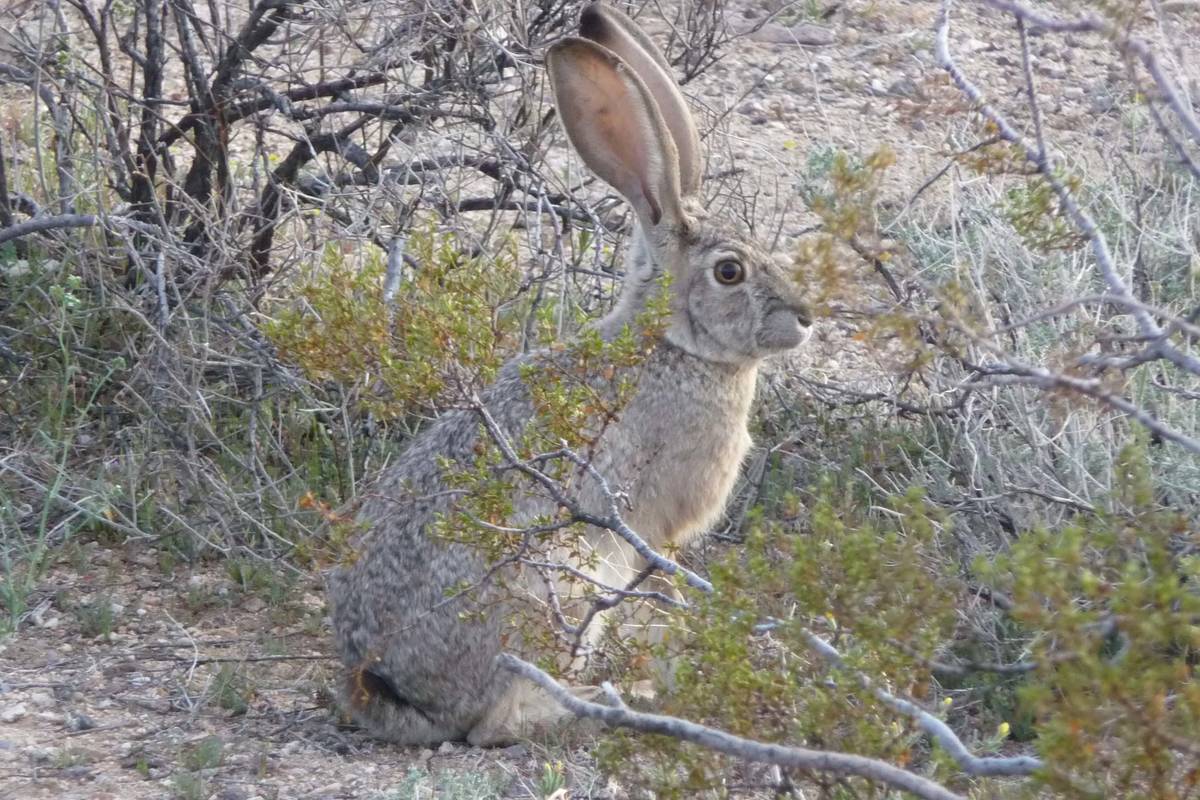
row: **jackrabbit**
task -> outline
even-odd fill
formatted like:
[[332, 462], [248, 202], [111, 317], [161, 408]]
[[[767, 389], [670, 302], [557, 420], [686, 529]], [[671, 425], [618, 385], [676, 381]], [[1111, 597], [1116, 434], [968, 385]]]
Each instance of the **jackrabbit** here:
[[[549, 48], [547, 65], [558, 112], [573, 147], [591, 170], [626, 198], [637, 215], [623, 290], [613, 311], [595, 324], [603, 337], [614, 337], [637, 318], [669, 272], [669, 311], [664, 334], [641, 368], [633, 397], [603, 433], [591, 456], [595, 469], [627, 496], [626, 522], [660, 552], [700, 534], [720, 514], [751, 441], [746, 426], [760, 360], [799, 345], [810, 320], [793, 277], [740, 229], [709, 215], [699, 202], [702, 169], [697, 128], [666, 62], [647, 35], [622, 13], [595, 3], [582, 11], [580, 38], [568, 37]], [[444, 414], [389, 467], [357, 513], [366, 528], [355, 562], [332, 571], [329, 590], [337, 642], [346, 670], [346, 703], [354, 719], [378, 737], [416, 746], [465, 739], [476, 745], [508, 743], [561, 720], [559, 705], [534, 686], [495, 666], [495, 655], [520, 643], [502, 639], [503, 606], [452, 597], [464, 584], [482, 584], [489, 567], [476, 548], [428, 535], [430, 523], [452, 510], [454, 501], [440, 464], [472, 461], [482, 416], [468, 409]], [[519, 437], [535, 411], [521, 366], [540, 357], [537, 353], [506, 364], [481, 402], [507, 437]], [[629, 545], [610, 531], [592, 528], [582, 537], [597, 557], [574, 564], [609, 586], [625, 586], [645, 565]], [[579, 506], [603, 516], [609, 502], [595, 482], [582, 475], [577, 482]], [[554, 502], [530, 490], [516, 506], [525, 520], [555, 513]], [[464, 613], [462, 602], [477, 602], [483, 613]], [[530, 579], [529, 594], [542, 592]]]

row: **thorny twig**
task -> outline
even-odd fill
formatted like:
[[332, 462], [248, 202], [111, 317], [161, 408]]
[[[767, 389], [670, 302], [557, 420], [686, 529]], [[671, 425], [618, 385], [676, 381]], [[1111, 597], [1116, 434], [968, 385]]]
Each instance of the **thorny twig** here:
[[526, 475], [545, 489], [556, 503], [567, 509], [576, 520], [613, 532], [622, 538], [647, 562], [666, 575], [681, 575], [689, 586], [708, 593], [714, 591], [711, 583], [685, 567], [653, 550], [647, 542], [625, 522], [620, 512], [619, 496], [592, 464], [567, 448], [550, 454], [544, 454], [542, 458], [562, 457], [576, 463], [596, 482], [609, 503], [608, 516], [600, 516], [582, 509], [565, 494], [557, 481], [522, 459], [516, 454], [503, 431], [479, 398], [474, 397], [471, 404], [479, 415], [490, 437], [500, 450], [506, 461], [506, 465]]
[[964, 772], [978, 776], [1024, 776], [1032, 774], [1044, 765], [1040, 759], [1026, 756], [1008, 757], [979, 757], [971, 753], [947, 724], [913, 702], [896, 696], [873, 683], [868, 677], [847, 665], [838, 650], [810, 631], [800, 630], [801, 634], [813, 650], [837, 669], [853, 676], [861, 686], [894, 711], [914, 719], [921, 729], [947, 751]]
[[512, 655], [504, 654], [498, 657], [502, 666], [540, 686], [565, 708], [578, 716], [641, 732], [668, 736], [749, 761], [772, 764], [791, 769], [865, 778], [912, 794], [924, 800], [965, 800], [961, 796], [925, 778], [880, 760], [849, 754], [759, 742], [675, 717], [639, 712], [623, 706], [603, 705], [577, 698], [541, 669]]
[[[1061, 31], [1095, 31], [1117, 36], [1101, 19], [1090, 17], [1070, 22], [1045, 18], [1016, 3], [1005, 0], [984, 0], [991, 6], [1015, 14], [1020, 21], [1023, 46], [1023, 62], [1028, 100], [1035, 109], [1036, 144], [1030, 144], [997, 109], [986, 101], [982, 93], [955, 62], [949, 47], [950, 14], [954, 0], [943, 0], [937, 23], [935, 48], [937, 61], [948, 73], [955, 84], [976, 106], [977, 110], [996, 128], [999, 136], [1017, 148], [1054, 192], [1068, 217], [1090, 245], [1096, 264], [1114, 302], [1127, 307], [1147, 344], [1142, 354], [1122, 362], [1126, 367], [1160, 358], [1193, 375], [1200, 375], [1200, 360], [1174, 346], [1168, 338], [1179, 326], [1162, 328], [1146, 306], [1135, 298], [1118, 271], [1106, 239], [1096, 222], [1056, 173], [1043, 138], [1024, 33], [1025, 23]], [[1044, 368], [1021, 364], [1007, 356], [978, 370], [988, 379], [967, 381], [967, 386], [976, 386], [1003, 383], [1023, 383], [1045, 389], [1065, 389], [1090, 397], [1130, 416], [1162, 438], [1176, 443], [1193, 452], [1200, 453], [1200, 443], [1160, 421], [1147, 411], [1103, 386], [1099, 381], [1055, 373]], [[1161, 74], [1153, 55], [1142, 43], [1122, 34], [1118, 44], [1141, 57], [1153, 74]], [[1185, 122], [1191, 118], [1190, 110], [1174, 102], [1173, 107]], [[1171, 98], [1169, 82], [1161, 85]]]

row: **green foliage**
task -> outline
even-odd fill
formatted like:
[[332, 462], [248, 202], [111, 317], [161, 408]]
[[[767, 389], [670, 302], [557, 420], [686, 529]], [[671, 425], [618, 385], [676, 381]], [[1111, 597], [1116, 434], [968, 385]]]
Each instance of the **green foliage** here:
[[[808, 171], [801, 190], [810, 210], [820, 218], [821, 231], [801, 241], [796, 257], [797, 278], [804, 288], [808, 305], [817, 317], [835, 317], [842, 306], [856, 304], [863, 294], [863, 283], [887, 275], [898, 252], [896, 246], [880, 236], [879, 198], [896, 156], [889, 147], [883, 146], [861, 158], [845, 152], [831, 149], [817, 150], [809, 160]], [[933, 356], [925, 341], [920, 318], [903, 309], [872, 314], [852, 336], [857, 341], [886, 342], [898, 361], [898, 370], [913, 372], [925, 366]], [[894, 339], [903, 346], [896, 348], [890, 344]]]
[[[829, 315], [834, 306], [859, 290], [857, 283], [860, 276], [854, 266], [857, 259], [845, 257], [852, 248], [874, 240], [878, 222], [877, 200], [888, 171], [896, 157], [888, 147], [883, 147], [863, 158], [833, 149], [816, 150], [809, 159], [807, 176], [801, 190], [810, 209], [821, 221], [821, 233], [804, 239], [797, 256], [798, 277], [804, 286], [808, 303], [817, 315]], [[891, 254], [882, 250], [877, 256], [890, 261]]]
[[[1026, 184], [1008, 189], [1000, 210], [1028, 248], [1038, 253], [1048, 253], [1058, 250], [1074, 250], [1084, 245], [1086, 240], [1066, 217], [1057, 194], [1049, 182], [1039, 175], [1027, 179]], [[1077, 175], [1060, 175], [1056, 177], [1077, 197], [1083, 184]]]
[[1065, 797], [1181, 798], [1200, 797], [1200, 754], [1195, 747], [1200, 726], [1200, 561], [1195, 554], [1200, 537], [1193, 521], [1158, 507], [1143, 442], [1127, 445], [1121, 453], [1115, 511], [1077, 519], [1060, 530], [1036, 530], [1025, 533], [1007, 555], [977, 568], [1012, 593], [1014, 618], [1036, 635], [1032, 656], [1041, 666], [1020, 697], [1036, 721], [1037, 745], [1050, 766], [1041, 778]]
[[210, 795], [210, 789], [207, 781], [201, 776], [188, 772], [175, 775], [172, 779], [172, 795], [175, 800], [206, 800]]
[[173, 798], [177, 800], [203, 800], [211, 795], [211, 787], [202, 772], [212, 770], [222, 765], [224, 758], [224, 743], [219, 736], [209, 736], [182, 749], [180, 756], [180, 762], [184, 771], [177, 773], [171, 780]]
[[89, 764], [94, 760], [94, 756], [85, 749], [72, 747], [67, 746], [62, 748], [56, 752], [52, 761], [53, 766], [57, 769], [64, 769]]
[[465, 257], [451, 237], [427, 232], [412, 236], [407, 249], [419, 265], [401, 286], [390, 305], [383, 292], [387, 263], [376, 250], [364, 255], [362, 265], [350, 261], [334, 244], [326, 247], [321, 271], [296, 291], [303, 302], [281, 308], [264, 327], [283, 357], [301, 366], [312, 380], [337, 383], [358, 397], [362, 407], [388, 418], [427, 406], [448, 394], [461, 394], [463, 387], [488, 384], [512, 349], [520, 318], [507, 309], [518, 291], [519, 275], [511, 248], [488, 257]]
[[235, 558], [226, 563], [226, 570], [229, 578], [239, 590], [259, 596], [272, 607], [280, 606], [288, 600], [295, 582], [294, 577], [280, 573], [270, 565], [259, 561]]
[[[968, 670], [965, 678], [939, 679], [931, 670], [936, 661], [994, 661], [958, 629], [969, 593], [953, 576], [958, 557], [949, 517], [913, 490], [875, 514], [861, 484], [838, 474], [822, 479], [812, 494], [771, 499], [771, 516], [753, 510], [745, 545], [708, 564], [716, 591], [676, 620], [687, 628], [686, 644], [676, 653], [676, 675], [662, 710], [757, 740], [859, 753], [892, 761], [964, 791], [972, 785], [986, 797], [1001, 789], [964, 778], [955, 763], [867, 690], [862, 679], [940, 710], [974, 753], [1007, 753], [1019, 741], [1037, 748], [1049, 767], [1013, 791], [1040, 797], [1192, 798], [1200, 796], [1200, 762], [1194, 742], [1200, 726], [1200, 538], [1193, 520], [1163, 508], [1144, 442], [1137, 439], [1121, 450], [1111, 511], [1080, 516], [1060, 527], [1023, 530], [1007, 551], [973, 565], [976, 578], [1011, 597], [1012, 607], [996, 624], [1012, 660], [1031, 659], [1038, 668], [1014, 675]], [[726, 758], [668, 739], [615, 733], [602, 747], [602, 765], [662, 797], [723, 796], [723, 787], [740, 768]], [[838, 648], [848, 669], [835, 669], [809, 646], [807, 635], [816, 634]], [[857, 797], [883, 797], [884, 790], [852, 783]], [[946, 690], [977, 699], [960, 710]], [[791, 507], [794, 528], [778, 522]]]
[[556, 797], [566, 788], [567, 782], [563, 762], [550, 763], [546, 761], [543, 765], [536, 789], [538, 798], [545, 800]]
[[[92, 341], [103, 335], [93, 313], [96, 301], [88, 286], [66, 265], [33, 255], [29, 259], [1, 263], [0, 289], [9, 291], [2, 309], [16, 333], [9, 341], [16, 352], [29, 352], [32, 368], [25, 370], [16, 386], [8, 388], [9, 379], [0, 371], [0, 411], [8, 422], [10, 435], [31, 437], [44, 454], [49, 468], [43, 482], [33, 478], [36, 519], [32, 536], [18, 536], [17, 511], [30, 486], [0, 482], [0, 600], [7, 613], [0, 632], [13, 629], [27, 608], [27, 597], [52, 560], [51, 531], [68, 482], [68, 464], [80, 433], [114, 389], [118, 377], [126, 370], [125, 360], [120, 355], [104, 360], [79, 353], [79, 341]], [[91, 500], [75, 506], [79, 513], [58, 533], [58, 545], [80, 531], [103, 532], [113, 519], [109, 499], [121, 490], [100, 482]]]
[[219, 706], [235, 716], [243, 715], [248, 711], [250, 701], [253, 697], [254, 692], [250, 685], [239, 673], [235, 666], [230, 664], [223, 664], [218, 671], [213, 680], [212, 687], [213, 696]]
[[849, 240], [864, 230], [874, 228], [878, 195], [887, 170], [895, 164], [895, 153], [885, 145], [861, 159], [840, 151], [818, 151], [810, 159], [810, 177], [807, 185], [806, 199], [812, 211], [821, 218], [825, 233], [843, 241]]
[[529, 387], [535, 406], [536, 418], [526, 435], [526, 450], [534, 453], [538, 447], [552, 448], [564, 443], [571, 448], [582, 449], [594, 446], [606, 428], [632, 397], [637, 385], [638, 370], [663, 335], [669, 314], [670, 275], [664, 273], [657, 291], [632, 325], [627, 325], [611, 340], [605, 341], [594, 327], [585, 328], [569, 344], [553, 343], [551, 327], [544, 321], [540, 329], [549, 349], [545, 354], [522, 365], [522, 378]]
[[[893, 500], [887, 515], [865, 516], [852, 493], [840, 493], [826, 482], [816, 492], [805, 527], [792, 530], [756, 515], [744, 547], [709, 564], [715, 593], [697, 600], [697, 608], [681, 620], [688, 628], [685, 647], [676, 654], [675, 684], [667, 697], [665, 711], [761, 741], [788, 743], [860, 753], [907, 764], [922, 758], [923, 751], [910, 719], [899, 717], [872, 697], [849, 671], [837, 669], [809, 647], [807, 636], [814, 633], [835, 643], [850, 669], [916, 697], [927, 697], [932, 691], [925, 662], [954, 631], [956, 586], [941, 577], [939, 548], [947, 533], [945, 518], [916, 491]], [[611, 769], [636, 769], [638, 780], [661, 797], [692, 797], [703, 791], [717, 794], [729, 767], [724, 759], [668, 739], [637, 740], [619, 733], [605, 747], [604, 761]], [[858, 789], [869, 797], [870, 786]]]
[[224, 743], [219, 736], [208, 736], [189, 746], [183, 750], [181, 759], [184, 767], [191, 771], [197, 771], [216, 768], [221, 765], [224, 755]]
[[114, 626], [115, 616], [111, 599], [103, 596], [89, 603], [83, 604], [77, 607], [76, 613], [80, 626], [82, 635], [89, 639], [102, 638], [107, 641], [111, 635]]

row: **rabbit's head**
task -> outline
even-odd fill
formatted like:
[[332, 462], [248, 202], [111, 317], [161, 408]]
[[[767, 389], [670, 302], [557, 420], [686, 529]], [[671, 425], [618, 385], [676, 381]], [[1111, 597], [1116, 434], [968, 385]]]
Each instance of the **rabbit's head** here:
[[627, 199], [637, 214], [638, 232], [632, 248], [626, 284], [612, 322], [626, 322], [639, 311], [665, 271], [671, 278], [671, 313], [666, 336], [672, 344], [704, 360], [733, 364], [753, 363], [770, 354], [790, 349], [803, 342], [810, 317], [791, 272], [745, 232], [708, 214], [699, 197], [702, 172], [698, 133], [689, 109], [663, 57], [643, 31], [624, 14], [596, 3], [583, 10], [580, 38], [569, 37], [550, 47], [547, 62], [558, 112], [574, 148], [593, 171]]

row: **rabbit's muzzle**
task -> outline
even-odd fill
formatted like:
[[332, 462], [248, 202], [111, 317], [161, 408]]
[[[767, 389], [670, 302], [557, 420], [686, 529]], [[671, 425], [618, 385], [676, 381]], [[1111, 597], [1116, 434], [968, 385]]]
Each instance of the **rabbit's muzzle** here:
[[789, 350], [803, 343], [808, 337], [808, 329], [812, 323], [812, 314], [804, 303], [778, 301], [769, 308], [763, 320], [757, 338], [757, 345], [762, 351], [777, 352]]

